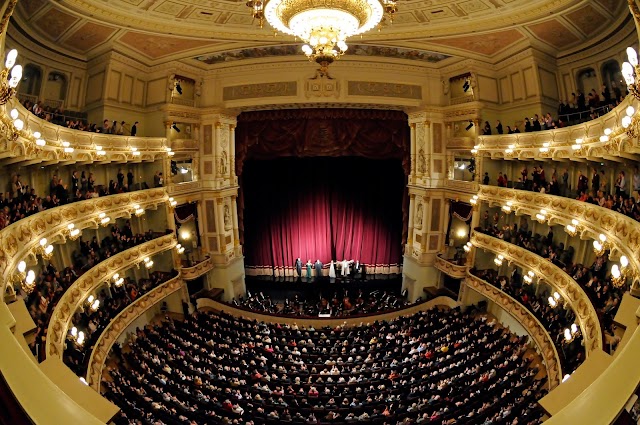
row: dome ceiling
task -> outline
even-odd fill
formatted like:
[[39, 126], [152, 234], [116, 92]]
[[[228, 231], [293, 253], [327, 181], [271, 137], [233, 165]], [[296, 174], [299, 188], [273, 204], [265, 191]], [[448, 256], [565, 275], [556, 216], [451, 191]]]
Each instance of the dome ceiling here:
[[[177, 58], [193, 58], [204, 64], [213, 64], [236, 59], [300, 54], [291, 48], [292, 38], [274, 35], [268, 27], [259, 30], [243, 0], [21, 0], [14, 16], [23, 32], [35, 35], [39, 41], [81, 58], [91, 57], [117, 45], [150, 63]], [[467, 57], [494, 57], [514, 45], [528, 43], [553, 52], [575, 48], [603, 37], [618, 27], [628, 13], [626, 2], [619, 0], [400, 0], [398, 13], [392, 25], [366, 35], [362, 40], [352, 40], [351, 45], [360, 44], [359, 52], [363, 55], [419, 60], [436, 63], [451, 55]]]

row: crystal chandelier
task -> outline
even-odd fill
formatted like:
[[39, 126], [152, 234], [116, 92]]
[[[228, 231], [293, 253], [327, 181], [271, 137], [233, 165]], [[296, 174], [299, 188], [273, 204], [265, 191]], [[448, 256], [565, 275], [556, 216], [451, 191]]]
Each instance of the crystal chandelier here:
[[397, 9], [396, 0], [248, 0], [246, 5], [252, 9], [252, 14], [262, 28], [265, 19], [276, 31], [298, 37], [306, 43], [302, 46], [302, 50], [310, 60], [318, 63], [321, 67], [321, 71], [326, 72], [328, 65], [345, 53], [347, 49], [346, 39], [351, 36], [366, 33], [386, 20], [391, 21]]

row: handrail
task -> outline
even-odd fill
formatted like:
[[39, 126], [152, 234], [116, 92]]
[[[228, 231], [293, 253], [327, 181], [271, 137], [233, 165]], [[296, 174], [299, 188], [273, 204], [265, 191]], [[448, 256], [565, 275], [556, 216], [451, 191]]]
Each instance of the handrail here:
[[518, 321], [527, 331], [539, 349], [546, 367], [550, 390], [551, 390], [561, 383], [562, 375], [560, 358], [556, 347], [552, 338], [544, 326], [531, 311], [510, 295], [486, 281], [468, 272], [464, 283], [471, 288], [500, 305], [503, 309]]
[[[640, 152], [640, 143], [636, 138], [628, 137], [621, 125], [621, 119], [627, 115], [627, 108], [632, 105], [637, 112], [640, 103], [632, 96], [627, 96], [623, 102], [605, 115], [578, 125], [556, 129], [525, 133], [479, 136], [476, 148], [481, 155], [485, 152], [500, 158], [535, 158], [578, 157], [582, 158], [591, 157], [600, 157], [617, 152]], [[599, 140], [607, 127], [613, 131], [608, 140]], [[583, 139], [580, 149], [573, 149], [577, 139]], [[504, 152], [510, 148], [513, 152]]]
[[197, 278], [203, 275], [212, 269], [214, 265], [211, 257], [207, 257], [207, 258], [200, 262], [190, 267], [181, 267], [181, 275], [184, 280], [192, 280]]
[[435, 267], [439, 270], [448, 275], [454, 278], [462, 278], [466, 277], [467, 273], [467, 265], [459, 265], [452, 262], [442, 257], [442, 254], [438, 254], [435, 258]]
[[177, 241], [174, 232], [136, 246], [121, 252], [96, 265], [81, 276], [65, 291], [52, 313], [47, 332], [45, 352], [45, 356], [62, 356], [64, 344], [73, 316], [89, 294], [101, 284], [110, 279], [114, 274], [127, 269], [138, 263], [142, 262], [145, 257], [149, 257], [177, 246]]
[[0, 275], [2, 282], [1, 291], [5, 294], [7, 285], [20, 260], [27, 260], [42, 238], [52, 239], [58, 237], [63, 237], [68, 225], [72, 223], [79, 229], [98, 226], [100, 213], [105, 212], [113, 219], [129, 215], [133, 212], [132, 205], [136, 204], [145, 209], [154, 208], [163, 203], [168, 201], [168, 196], [164, 188], [155, 188], [101, 197], [73, 203], [45, 210], [15, 222], [0, 231]]
[[87, 371], [86, 380], [96, 391], [100, 392], [100, 387], [102, 372], [110, 351], [116, 341], [132, 322], [154, 305], [169, 295], [183, 288], [184, 282], [179, 274], [173, 278], [159, 285], [130, 304], [111, 320], [96, 342], [90, 356]]
[[617, 250], [629, 259], [629, 267], [636, 271], [636, 275], [640, 275], [640, 223], [624, 215], [601, 206], [569, 198], [515, 189], [509, 189], [495, 186], [481, 185], [478, 194], [479, 200], [504, 205], [509, 201], [513, 202], [512, 209], [518, 212], [524, 212], [534, 217], [541, 209], [545, 209], [552, 219], [564, 225], [570, 224], [573, 219], [579, 220], [579, 226], [592, 232], [595, 239], [602, 232]]
[[546, 282], [559, 292], [563, 299], [567, 301], [575, 314], [583, 336], [586, 355], [595, 350], [602, 350], [603, 346], [602, 332], [597, 313], [584, 290], [578, 283], [555, 264], [525, 249], [491, 236], [473, 231], [471, 237], [471, 242], [475, 247], [503, 255], [506, 260], [517, 264], [526, 269], [532, 270]]

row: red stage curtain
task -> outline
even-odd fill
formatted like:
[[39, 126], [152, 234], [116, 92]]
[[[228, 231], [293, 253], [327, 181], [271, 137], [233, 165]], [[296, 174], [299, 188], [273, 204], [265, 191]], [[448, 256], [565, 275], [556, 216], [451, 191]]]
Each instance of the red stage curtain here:
[[[407, 115], [402, 111], [358, 109], [293, 109], [285, 110], [243, 112], [238, 117], [238, 125], [236, 131], [236, 154], [235, 163], [237, 176], [243, 176], [245, 160], [265, 160], [286, 157], [360, 157], [372, 159], [396, 159], [400, 161], [406, 177], [410, 171], [410, 134]], [[245, 185], [241, 183], [238, 201], [238, 216], [241, 243], [246, 246], [244, 218], [245, 210], [244, 197]], [[398, 202], [402, 209], [402, 243], [406, 242], [408, 217], [408, 193], [405, 181], [402, 199]]]
[[247, 161], [242, 178], [245, 202], [245, 266], [250, 267], [293, 267], [296, 258], [300, 257], [303, 261], [320, 259], [325, 264], [332, 260], [353, 259], [369, 265], [401, 264], [402, 248], [402, 196], [406, 183], [400, 160], [369, 160], [361, 158], [347, 157], [343, 158], [287, 158], [265, 161]]

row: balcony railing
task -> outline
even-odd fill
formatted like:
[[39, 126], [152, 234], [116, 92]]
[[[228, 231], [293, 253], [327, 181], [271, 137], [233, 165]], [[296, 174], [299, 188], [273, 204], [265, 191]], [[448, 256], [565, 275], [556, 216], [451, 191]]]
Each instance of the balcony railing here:
[[[122, 162], [153, 161], [166, 156], [169, 145], [165, 138], [134, 137], [98, 133], [76, 130], [53, 124], [36, 116], [24, 108], [16, 99], [12, 99], [9, 103], [0, 109], [0, 120], [4, 124], [1, 137], [7, 139], [7, 146], [0, 154], [0, 158], [23, 158], [33, 163], [55, 163], [64, 161], [75, 162]], [[18, 131], [9, 113], [14, 108], [18, 113], [18, 117], [23, 123], [23, 129]], [[36, 144], [35, 132], [40, 132], [41, 137], [46, 143], [43, 147]]]
[[90, 356], [86, 379], [87, 383], [99, 392], [101, 383], [102, 373], [110, 351], [116, 341], [132, 322], [142, 315], [150, 308], [171, 294], [179, 290], [184, 286], [184, 282], [179, 275], [160, 285], [141, 297], [137, 299], [120, 312], [107, 326], [101, 334], [93, 349]]
[[47, 356], [63, 356], [64, 342], [71, 324], [72, 317], [86, 299], [90, 293], [105, 282], [109, 282], [113, 275], [142, 262], [145, 257], [150, 257], [161, 252], [169, 250], [177, 245], [176, 235], [172, 233], [123, 251], [98, 264], [79, 277], [63, 295], [53, 311], [47, 332], [45, 352]]
[[[640, 153], [640, 140], [622, 127], [622, 119], [628, 114], [627, 109], [631, 106], [635, 112], [640, 107], [640, 103], [632, 96], [628, 96], [623, 102], [610, 112], [596, 119], [577, 125], [557, 129], [534, 132], [498, 135], [479, 136], [477, 150], [482, 155], [486, 155], [494, 158], [517, 159], [521, 158], [541, 160], [547, 159], [601, 157], [608, 155], [615, 155], [623, 153]], [[634, 115], [634, 121], [628, 129], [637, 133], [638, 117]], [[611, 130], [611, 134], [604, 134], [607, 129]]]
[[547, 376], [549, 380], [549, 388], [552, 389], [561, 383], [562, 375], [560, 359], [558, 352], [552, 338], [542, 324], [525, 306], [509, 295], [498, 288], [472, 274], [468, 274], [464, 282], [469, 287], [496, 303], [519, 322], [527, 331], [538, 348], [547, 369]]
[[24, 259], [28, 264], [36, 261], [34, 253], [38, 246], [41, 239], [46, 237], [49, 243], [54, 243], [58, 240], [64, 240], [68, 224], [74, 224], [76, 229], [83, 229], [91, 227], [97, 227], [101, 222], [100, 214], [104, 213], [112, 220], [122, 217], [129, 216], [133, 213], [133, 205], [137, 205], [141, 208], [146, 209], [155, 208], [159, 205], [168, 201], [168, 196], [164, 188], [155, 188], [96, 198], [65, 205], [46, 210], [20, 220], [8, 226], [0, 232], [0, 275], [2, 279], [2, 293], [7, 294], [7, 284], [11, 279], [11, 275], [15, 273], [18, 263]]
[[602, 332], [597, 313], [589, 298], [580, 285], [560, 268], [549, 261], [525, 249], [499, 239], [483, 234], [474, 231], [471, 236], [471, 243], [477, 248], [503, 255], [505, 260], [515, 263], [526, 271], [531, 270], [557, 291], [569, 305], [575, 314], [583, 336], [587, 357], [593, 350], [602, 350], [603, 346]]
[[474, 181], [467, 181], [447, 179], [443, 181], [446, 189], [453, 190], [458, 192], [462, 192], [475, 194], [478, 190], [478, 183]]
[[200, 262], [190, 267], [183, 267], [181, 270], [181, 277], [185, 280], [192, 280], [197, 278], [203, 275], [212, 270], [214, 265], [211, 257], [207, 257], [207, 258]]
[[450, 260], [443, 258], [441, 254], [438, 254], [435, 259], [435, 266], [437, 269], [450, 276], [457, 279], [462, 279], [466, 277], [467, 271], [467, 265], [460, 265]]
[[550, 221], [557, 224], [566, 225], [571, 224], [572, 220], [579, 220], [578, 228], [595, 240], [599, 234], [605, 234], [608, 242], [614, 246], [612, 253], [615, 257], [618, 253], [625, 255], [629, 261], [629, 267], [635, 271], [636, 278], [631, 287], [637, 289], [640, 272], [640, 224], [631, 218], [624, 215], [600, 206], [564, 197], [514, 189], [510, 189], [493, 186], [481, 185], [478, 194], [479, 200], [486, 201], [491, 204], [504, 206], [508, 202], [512, 203], [511, 208], [518, 214], [525, 214], [535, 217], [542, 209], [546, 210]]

